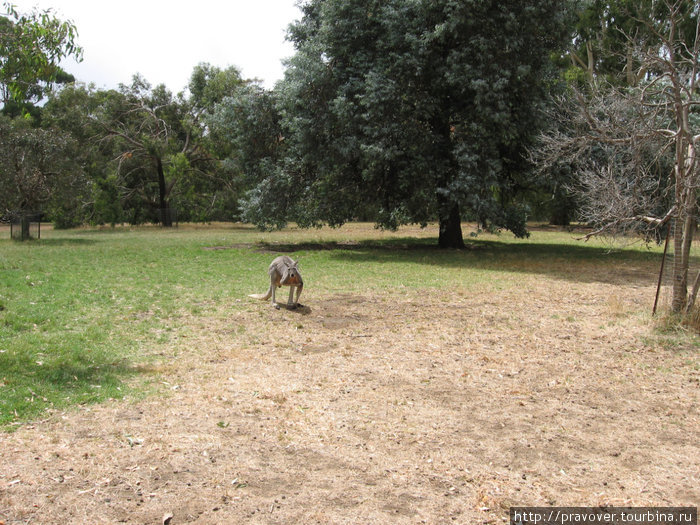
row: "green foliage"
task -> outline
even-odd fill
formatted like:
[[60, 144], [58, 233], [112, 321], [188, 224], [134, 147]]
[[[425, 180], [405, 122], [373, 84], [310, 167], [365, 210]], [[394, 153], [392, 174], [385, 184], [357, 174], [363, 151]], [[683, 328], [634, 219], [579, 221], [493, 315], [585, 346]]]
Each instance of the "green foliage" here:
[[39, 212], [46, 206], [68, 206], [77, 202], [87, 183], [74, 156], [79, 146], [69, 134], [56, 129], [34, 129], [23, 119], [10, 119], [0, 114], [0, 216], [20, 212]]
[[[249, 83], [238, 88], [232, 95], [225, 98], [215, 105], [205, 122], [210, 132], [209, 139], [213, 149], [220, 157], [224, 158], [223, 167], [235, 182], [239, 193], [257, 183], [262, 184], [269, 174], [277, 171], [285, 149], [285, 139], [282, 134], [276, 96], [275, 92], [269, 91], [254, 83]], [[257, 199], [260, 188], [249, 193], [244, 202], [244, 219], [257, 224], [263, 228], [283, 227], [283, 221], [272, 224], [268, 221], [280, 216], [274, 209], [267, 209], [266, 204], [261, 201], [259, 206], [250, 203]], [[278, 184], [284, 176], [273, 178]]]
[[[558, 62], [565, 71], [565, 78], [571, 85], [584, 86], [588, 83], [607, 83], [617, 86], [635, 87], [645, 80], [648, 74], [655, 75], [641, 60], [642, 53], [660, 49], [659, 28], [663, 32], [670, 21], [668, 5], [665, 1], [650, 2], [646, 0], [590, 0], [581, 2], [574, 25], [575, 33], [572, 47]], [[693, 0], [673, 0], [673, 11], [683, 14], [677, 21], [676, 35], [692, 49], [695, 45], [697, 6]]]
[[[109, 178], [99, 185], [99, 191], [106, 192], [97, 202], [104, 202], [103, 198], [112, 194], [115, 186], [119, 189], [119, 196], [125, 219], [132, 223], [159, 222], [170, 227], [173, 217], [166, 210], [181, 207], [177, 212], [180, 220], [200, 220], [209, 218], [209, 201], [226, 188], [216, 176], [216, 163], [202, 145], [202, 131], [187, 101], [174, 97], [163, 85], [152, 87], [143, 77], [135, 76], [130, 86], [121, 85], [120, 90], [97, 94], [93, 110], [83, 117], [97, 130], [98, 146], [108, 150], [112, 160], [109, 173], [117, 175], [117, 184], [108, 184]], [[118, 209], [104, 210], [112, 223]], [[204, 199], [196, 199], [199, 194]]]
[[[235, 67], [222, 71], [207, 64], [199, 64], [193, 73], [188, 93], [175, 96], [162, 85], [153, 87], [142, 77], [136, 75], [130, 85], [121, 85], [118, 90], [99, 90], [94, 87], [76, 84], [65, 87], [52, 95], [43, 112], [41, 126], [59, 128], [75, 137], [83, 147], [73, 156], [86, 172], [90, 185], [79, 206], [55, 207], [50, 210], [50, 218], [66, 226], [80, 223], [111, 224], [126, 222], [137, 224], [146, 222], [195, 221], [226, 220], [234, 216], [240, 191], [240, 172], [233, 171], [228, 163], [219, 162], [216, 156], [221, 154], [222, 144], [212, 139], [213, 135], [207, 123], [217, 104], [245, 85]], [[175, 210], [164, 214], [163, 209]]]
[[304, 18], [290, 29], [290, 37], [297, 49], [283, 83], [278, 86], [285, 151], [277, 170], [262, 174], [246, 202], [246, 217], [263, 217], [262, 227], [293, 220], [305, 226], [323, 223], [338, 225], [370, 210], [380, 226], [391, 229], [408, 222], [422, 223], [438, 217], [442, 231], [454, 234], [443, 245], [460, 245], [459, 216], [473, 216], [496, 227], [506, 227], [524, 235], [523, 211], [508, 211], [517, 181], [525, 169], [524, 150], [533, 133], [538, 107], [544, 96], [542, 76], [549, 64], [549, 53], [561, 46], [567, 33], [562, 2], [402, 1], [377, 2], [328, 0], [304, 4]]
[[29, 14], [20, 14], [11, 3], [2, 3], [5, 13], [0, 15], [0, 93], [2, 103], [6, 105], [12, 102], [20, 107], [30, 108], [32, 102], [37, 102], [50, 90], [53, 83], [60, 79], [63, 73], [58, 64], [62, 59], [72, 56], [81, 61], [82, 49], [76, 44], [77, 30], [72, 21], [62, 21], [53, 15], [51, 9], [42, 12], [34, 11]]
[[[64, 73], [57, 64], [68, 55], [80, 59], [83, 50], [75, 43], [77, 32], [72, 22], [64, 22], [53, 16], [50, 10], [25, 14], [19, 14], [12, 4], [3, 3], [4, 13], [0, 13], [0, 101], [3, 117], [0, 123], [0, 217], [12, 213], [52, 209], [59, 226], [73, 225], [80, 222], [79, 203], [86, 190], [87, 182], [77, 158], [78, 146], [70, 135], [49, 126], [39, 129], [31, 128], [29, 124], [39, 125], [42, 111], [36, 104], [51, 90], [53, 83], [69, 81], [72, 77]], [[4, 116], [13, 117], [12, 122]]]
[[60, 227], [71, 227], [87, 223], [117, 223], [123, 221], [123, 208], [118, 189], [119, 182], [115, 173], [116, 169], [113, 161], [115, 153], [109, 144], [98, 140], [103, 129], [93, 117], [97, 113], [100, 106], [105, 103], [109, 96], [109, 92], [100, 91], [91, 86], [71, 84], [52, 93], [42, 113], [42, 127], [61, 130], [71, 135], [80, 146], [71, 154], [75, 162], [80, 165], [87, 181], [81, 194], [79, 202], [61, 202], [49, 209], [47, 218]]
[[237, 68], [231, 67], [223, 70], [207, 63], [200, 63], [194, 68], [188, 85], [189, 97], [187, 101], [192, 109], [193, 117], [199, 119], [211, 113], [216, 105], [222, 102], [225, 97], [233, 96], [238, 90], [246, 84]]

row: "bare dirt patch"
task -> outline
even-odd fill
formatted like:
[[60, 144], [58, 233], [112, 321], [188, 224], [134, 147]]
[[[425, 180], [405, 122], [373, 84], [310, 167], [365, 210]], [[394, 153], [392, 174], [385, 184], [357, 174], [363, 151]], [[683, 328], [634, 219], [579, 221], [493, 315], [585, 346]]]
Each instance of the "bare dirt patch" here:
[[430, 523], [503, 523], [510, 505], [696, 505], [700, 502], [699, 379], [696, 349], [663, 348], [651, 334], [647, 310], [654, 287], [566, 280], [520, 274], [517, 283], [502, 283], [499, 290], [408, 291], [394, 294], [335, 294], [305, 289], [305, 307], [297, 311], [275, 310], [265, 303], [242, 299], [210, 316], [179, 320], [189, 328], [173, 341], [160, 366], [165, 397], [113, 403], [63, 414], [0, 437], [0, 522], [14, 523], [161, 523], [164, 516], [172, 513], [172, 523]]

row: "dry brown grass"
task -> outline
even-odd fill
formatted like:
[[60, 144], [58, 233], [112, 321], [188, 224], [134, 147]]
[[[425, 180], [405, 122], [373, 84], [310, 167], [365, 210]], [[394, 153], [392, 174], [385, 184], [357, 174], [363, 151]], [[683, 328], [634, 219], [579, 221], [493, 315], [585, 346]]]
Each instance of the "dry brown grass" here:
[[517, 276], [517, 280], [467, 289], [348, 293], [306, 289], [301, 311], [275, 310], [251, 299], [220, 306], [212, 315], [182, 319], [189, 329], [172, 340], [159, 366], [164, 396], [97, 406], [59, 415], [0, 437], [0, 521], [6, 523], [161, 523], [164, 515], [173, 514], [171, 524], [190, 523], [363, 523], [504, 523], [510, 505], [696, 505], [700, 504], [699, 372], [696, 350], [657, 344], [647, 311], [654, 286], [554, 279], [542, 273]]

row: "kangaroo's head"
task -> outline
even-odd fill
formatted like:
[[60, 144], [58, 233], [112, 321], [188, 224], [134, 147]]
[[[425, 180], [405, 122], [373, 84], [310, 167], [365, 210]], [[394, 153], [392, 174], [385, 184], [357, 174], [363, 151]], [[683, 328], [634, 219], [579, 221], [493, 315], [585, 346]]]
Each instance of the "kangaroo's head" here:
[[298, 261], [294, 261], [291, 265], [286, 267], [281, 280], [281, 284], [290, 285], [297, 285], [301, 284], [302, 280], [299, 272], [297, 267]]

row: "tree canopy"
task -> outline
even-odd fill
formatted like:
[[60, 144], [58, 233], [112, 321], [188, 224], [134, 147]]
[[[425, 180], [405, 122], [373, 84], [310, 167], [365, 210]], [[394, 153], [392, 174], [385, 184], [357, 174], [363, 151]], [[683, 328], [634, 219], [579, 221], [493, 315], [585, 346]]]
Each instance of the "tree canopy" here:
[[[278, 87], [285, 149], [280, 168], [260, 179], [246, 203], [249, 214], [258, 216], [262, 227], [278, 226], [283, 220], [293, 220], [303, 225], [339, 224], [357, 217], [358, 210], [368, 211], [385, 228], [439, 219], [441, 247], [463, 247], [460, 220], [467, 217], [479, 220], [483, 225], [508, 229], [521, 236], [525, 235], [526, 210], [511, 198], [525, 164], [523, 152], [536, 120], [537, 109], [546, 94], [542, 78], [550, 64], [549, 53], [561, 47], [568, 32], [562, 1], [407, 1], [313, 0], [303, 5], [304, 17], [290, 28], [290, 37], [297, 50], [288, 67], [285, 79]], [[255, 208], [266, 210], [265, 214], [249, 213]]]
[[71, 195], [84, 180], [81, 167], [75, 160], [74, 154], [77, 148], [76, 140], [69, 134], [53, 129], [49, 130], [32, 128], [24, 119], [12, 119], [0, 114], [0, 217], [17, 213], [38, 212], [59, 197], [65, 201], [71, 200]]
[[[578, 11], [574, 28], [573, 44], [561, 58], [569, 62], [566, 76], [571, 82], [584, 81], [599, 84], [603, 82], [614, 85], [636, 86], [654, 72], [647, 69], [642, 54], [659, 47], [659, 28], [669, 24], [670, 11], [666, 1], [615, 0], [590, 0], [583, 3]], [[693, 0], [674, 1], [674, 11], [677, 15], [677, 29], [684, 34], [684, 39], [690, 49], [695, 45], [695, 19], [697, 8]]]
[[5, 12], [0, 14], [0, 101], [4, 107], [10, 105], [19, 107], [24, 111], [47, 94], [54, 82], [66, 79], [66, 75], [59, 66], [59, 62], [65, 57], [72, 56], [78, 60], [82, 59], [82, 49], [77, 43], [77, 30], [72, 21], [63, 21], [53, 15], [51, 10], [35, 11], [28, 14], [20, 14], [11, 3], [2, 3]]

